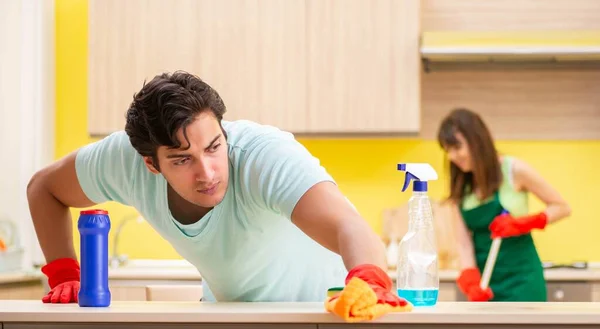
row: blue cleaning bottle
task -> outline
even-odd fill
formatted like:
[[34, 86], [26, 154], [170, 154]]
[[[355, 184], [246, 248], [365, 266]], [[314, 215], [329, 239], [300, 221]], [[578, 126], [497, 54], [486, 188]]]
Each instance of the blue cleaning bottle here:
[[398, 170], [406, 172], [404, 185], [401, 191], [405, 192], [412, 180], [413, 184], [413, 194], [409, 200], [409, 217], [408, 230], [399, 244], [396, 287], [398, 296], [407, 300], [416, 307], [433, 306], [437, 304], [439, 291], [438, 255], [431, 203], [427, 193], [429, 181], [438, 179], [437, 172], [427, 163], [404, 163], [398, 165]]
[[78, 299], [79, 306], [84, 307], [106, 307], [110, 305], [111, 301], [111, 295], [108, 284], [108, 235], [111, 225], [107, 210], [94, 210], [89, 210], [81, 211], [78, 223], [78, 229], [80, 233], [80, 265], [81, 269], [80, 288]]

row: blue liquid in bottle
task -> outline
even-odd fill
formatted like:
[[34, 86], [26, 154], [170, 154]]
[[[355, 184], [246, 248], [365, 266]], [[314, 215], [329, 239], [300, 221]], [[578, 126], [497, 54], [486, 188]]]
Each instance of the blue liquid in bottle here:
[[111, 301], [111, 295], [108, 284], [108, 235], [111, 226], [108, 212], [103, 210], [86, 210], [81, 212], [78, 222], [78, 229], [80, 233], [80, 258], [81, 276], [80, 289], [78, 297], [79, 306], [84, 307], [106, 307], [110, 305]]
[[415, 307], [428, 306], [432, 306], [436, 305], [438, 299], [439, 289], [435, 288], [429, 289], [398, 289], [398, 296], [403, 298], [411, 302]]

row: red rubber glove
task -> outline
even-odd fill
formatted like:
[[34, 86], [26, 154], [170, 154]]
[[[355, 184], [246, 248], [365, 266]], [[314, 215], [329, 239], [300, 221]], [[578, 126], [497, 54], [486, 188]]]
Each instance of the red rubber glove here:
[[80, 268], [79, 264], [75, 259], [69, 258], [61, 258], [53, 261], [44, 266], [41, 270], [48, 278], [48, 282], [51, 289], [47, 295], [42, 298], [42, 303], [74, 303], [78, 302], [78, 295], [80, 288]]
[[368, 283], [378, 297], [378, 303], [385, 303], [394, 306], [405, 306], [409, 303], [402, 298], [399, 297], [392, 292], [392, 282], [387, 273], [377, 266], [370, 264], [362, 264], [364, 265], [359, 265], [350, 270], [345, 281], [346, 285], [353, 277], [357, 277]]
[[496, 217], [490, 225], [491, 237], [494, 238], [503, 238], [517, 236], [531, 232], [534, 229], [544, 229], [547, 224], [547, 215], [543, 212], [537, 214], [520, 217], [513, 217], [509, 214], [503, 214]]
[[480, 271], [476, 268], [465, 268], [461, 273], [457, 280], [457, 284], [462, 293], [467, 297], [469, 301], [481, 302], [488, 301], [494, 297], [493, 293], [489, 286], [486, 290], [482, 290], [480, 286], [481, 276]]

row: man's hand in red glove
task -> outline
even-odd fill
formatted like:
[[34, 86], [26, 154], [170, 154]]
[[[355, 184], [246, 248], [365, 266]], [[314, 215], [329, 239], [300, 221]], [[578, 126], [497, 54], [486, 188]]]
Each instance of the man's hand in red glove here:
[[373, 290], [377, 296], [378, 300], [378, 303], [385, 303], [394, 306], [405, 306], [408, 304], [406, 300], [400, 298], [392, 292], [392, 282], [386, 272], [376, 265], [368, 264], [364, 264], [355, 267], [349, 271], [345, 281], [346, 285], [354, 277], [358, 277], [367, 283]]
[[48, 282], [51, 289], [47, 295], [42, 298], [42, 303], [74, 303], [78, 302], [78, 295], [80, 287], [80, 267], [77, 261], [71, 258], [61, 258], [53, 261], [42, 267], [42, 271], [48, 278]]
[[467, 297], [469, 301], [473, 301], [480, 302], [488, 301], [494, 297], [493, 292], [489, 287], [485, 290], [481, 289], [480, 285], [481, 277], [480, 271], [476, 268], [468, 268], [463, 270], [457, 280], [457, 284], [462, 293]]
[[534, 229], [544, 229], [547, 224], [547, 215], [543, 212], [537, 214], [520, 217], [513, 217], [509, 214], [503, 214], [496, 217], [490, 225], [491, 237], [494, 238], [504, 238], [522, 235], [530, 232]]

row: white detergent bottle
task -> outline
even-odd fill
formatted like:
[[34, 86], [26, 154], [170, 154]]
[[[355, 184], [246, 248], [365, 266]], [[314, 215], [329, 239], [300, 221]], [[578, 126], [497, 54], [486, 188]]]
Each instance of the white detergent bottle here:
[[428, 163], [404, 163], [398, 165], [398, 170], [406, 172], [405, 181], [402, 189], [403, 193], [413, 181], [413, 194], [409, 201], [409, 214], [408, 231], [399, 243], [396, 288], [399, 296], [407, 300], [416, 307], [427, 306], [433, 306], [437, 304], [439, 288], [438, 261], [438, 253], [431, 204], [427, 193], [428, 187], [426, 182], [439, 179], [437, 173]]

